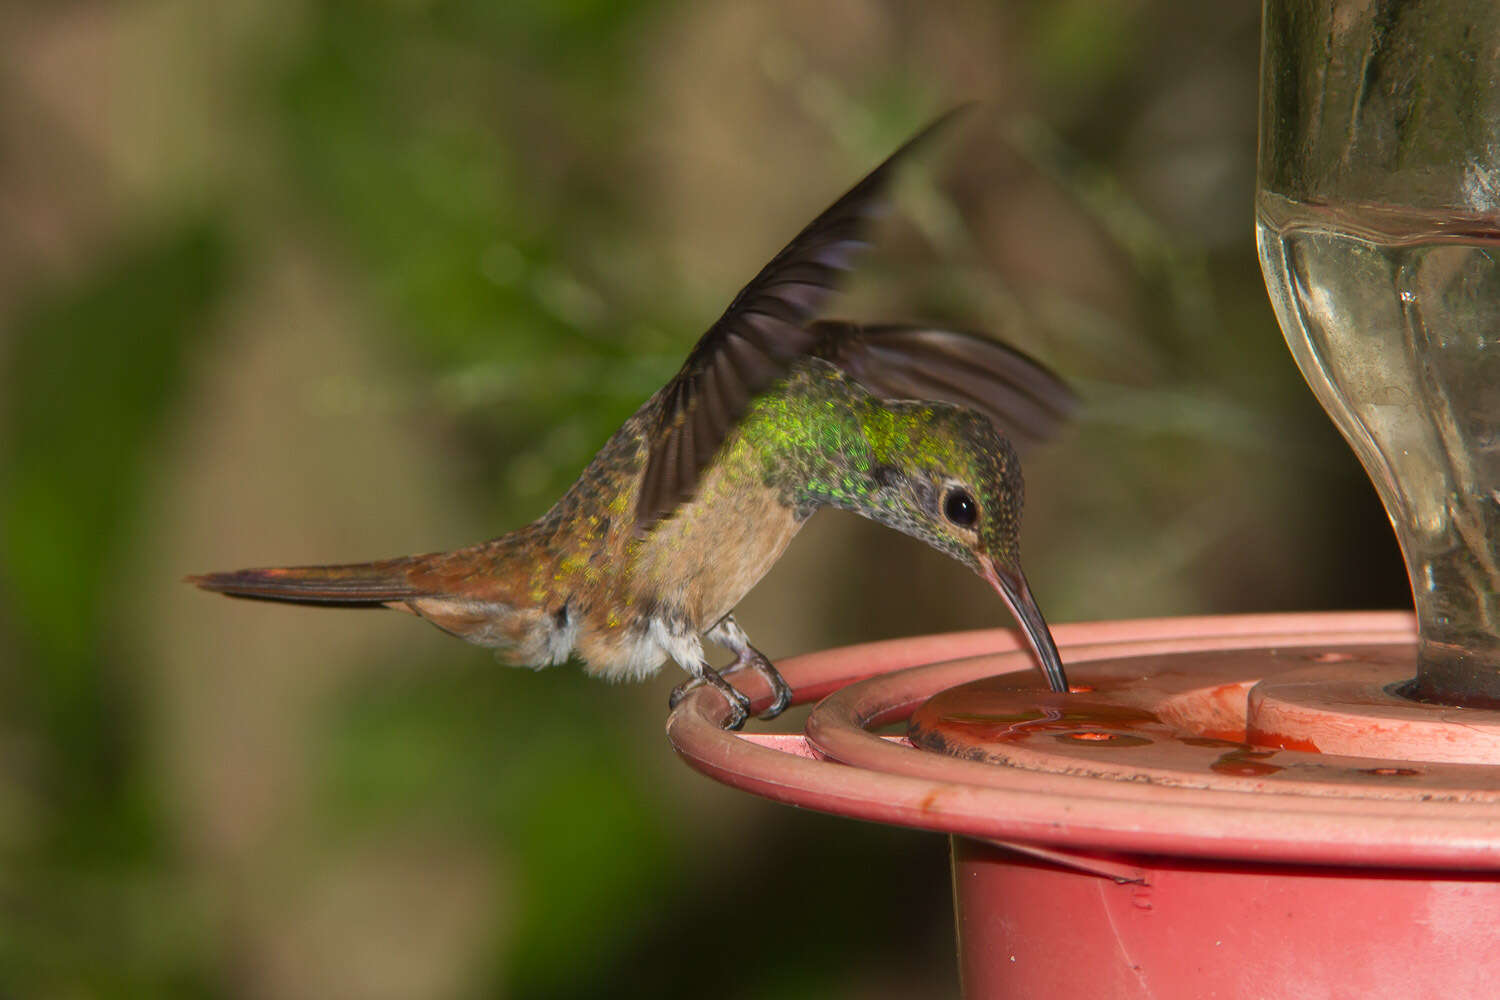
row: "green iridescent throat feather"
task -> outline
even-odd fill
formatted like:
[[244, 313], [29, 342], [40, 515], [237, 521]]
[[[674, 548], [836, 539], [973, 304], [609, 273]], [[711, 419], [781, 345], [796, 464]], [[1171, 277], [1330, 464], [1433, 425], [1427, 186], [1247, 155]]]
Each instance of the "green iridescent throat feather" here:
[[[1016, 562], [1022, 480], [1014, 450], [982, 416], [942, 403], [895, 402], [878, 399], [837, 368], [816, 359], [800, 364], [777, 391], [768, 393], [756, 402], [724, 457], [729, 467], [758, 464], [763, 484], [778, 491], [782, 501], [806, 516], [823, 504], [855, 512], [922, 540], [974, 568], [973, 549], [958, 532], [944, 531], [942, 518], [936, 516], [947, 491], [956, 487], [975, 493], [983, 515], [975, 528], [1002, 565]], [[986, 484], [1001, 484], [1013, 501], [986, 493]]]

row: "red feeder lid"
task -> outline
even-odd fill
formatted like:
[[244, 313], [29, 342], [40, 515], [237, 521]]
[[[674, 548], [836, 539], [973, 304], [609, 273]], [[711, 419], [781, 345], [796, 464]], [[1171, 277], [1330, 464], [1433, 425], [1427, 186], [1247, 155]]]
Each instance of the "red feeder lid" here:
[[[1416, 705], [1385, 692], [1415, 670], [1412, 616], [1395, 612], [1186, 618], [1063, 625], [1054, 630], [1075, 689], [1068, 696], [1049, 693], [1012, 634], [1001, 629], [843, 647], [786, 661], [781, 668], [802, 702], [824, 696], [799, 735], [735, 734], [720, 729], [728, 709], [720, 695], [703, 688], [683, 701], [668, 721], [668, 738], [690, 764], [716, 780], [779, 801], [852, 817], [992, 840], [1031, 851], [1100, 852], [1401, 868], [1500, 870], [1500, 749], [1500, 713]], [[909, 718], [909, 738], [874, 735], [870, 730]], [[764, 704], [770, 693], [760, 686], [747, 692]]]

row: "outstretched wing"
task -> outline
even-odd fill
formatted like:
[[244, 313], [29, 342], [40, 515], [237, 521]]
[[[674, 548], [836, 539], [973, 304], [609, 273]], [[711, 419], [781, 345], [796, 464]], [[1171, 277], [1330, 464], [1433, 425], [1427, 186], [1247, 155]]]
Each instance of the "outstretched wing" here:
[[1049, 439], [1076, 408], [1076, 397], [1061, 379], [1027, 355], [981, 335], [919, 326], [891, 324], [864, 325], [840, 321], [821, 321], [811, 324], [808, 331], [817, 339], [808, 352], [841, 368], [873, 394], [883, 398], [945, 402], [982, 412], [1002, 435], [1020, 448]]
[[866, 241], [864, 235], [869, 222], [885, 209], [890, 180], [900, 161], [960, 112], [958, 108], [941, 117], [914, 136], [814, 220], [739, 292], [724, 314], [699, 341], [674, 379], [666, 386], [637, 503], [636, 524], [645, 529], [693, 494], [700, 474], [747, 409], [752, 398], [787, 374], [792, 363], [816, 345], [818, 335], [807, 326]]

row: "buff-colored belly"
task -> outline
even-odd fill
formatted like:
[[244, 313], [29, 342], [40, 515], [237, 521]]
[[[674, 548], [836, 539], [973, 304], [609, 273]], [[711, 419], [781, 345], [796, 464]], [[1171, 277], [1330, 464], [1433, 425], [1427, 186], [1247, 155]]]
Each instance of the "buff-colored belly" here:
[[731, 611], [777, 561], [803, 523], [768, 489], [758, 484], [751, 488], [729, 489], [720, 477], [711, 475], [699, 497], [680, 508], [676, 514], [656, 528], [637, 551], [632, 570], [634, 590], [680, 611], [694, 630], [704, 632]]

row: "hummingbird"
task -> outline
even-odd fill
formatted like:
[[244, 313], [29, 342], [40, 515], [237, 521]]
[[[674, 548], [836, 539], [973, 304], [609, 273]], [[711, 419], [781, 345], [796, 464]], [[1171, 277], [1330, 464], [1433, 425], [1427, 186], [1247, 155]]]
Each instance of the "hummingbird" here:
[[[1015, 446], [1045, 439], [1070, 412], [1075, 398], [1058, 376], [1020, 352], [979, 334], [915, 324], [866, 324], [817, 318], [818, 311], [867, 242], [866, 229], [886, 208], [896, 168], [953, 116], [952, 111], [919, 132], [812, 221], [745, 286], [695, 346], [676, 375], [624, 422], [552, 508], [534, 522], [491, 540], [449, 551], [352, 564], [246, 569], [187, 577], [200, 588], [232, 596], [325, 606], [381, 606], [413, 614], [452, 634], [494, 650], [508, 664], [541, 667], [579, 658], [589, 673], [613, 680], [644, 680], [671, 658], [689, 677], [672, 692], [671, 707], [695, 686], [710, 685], [728, 701], [727, 729], [739, 729], [751, 713], [751, 702], [724, 675], [747, 669], [764, 676], [773, 694], [761, 717], [771, 719], [791, 704], [792, 689], [734, 619], [735, 606], [774, 564], [809, 517], [822, 506], [848, 510], [917, 538], [971, 568], [997, 591], [1018, 622], [1052, 691], [1068, 691], [1057, 648], [1020, 567], [1017, 543], [1024, 484]], [[735, 660], [720, 672], [704, 659], [704, 640], [726, 647]]]

